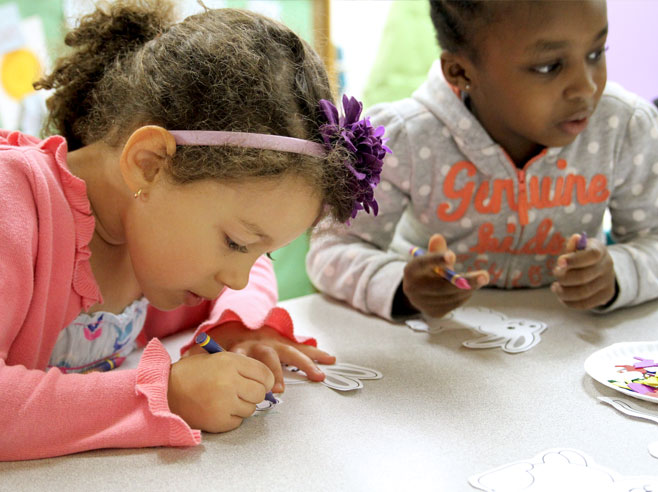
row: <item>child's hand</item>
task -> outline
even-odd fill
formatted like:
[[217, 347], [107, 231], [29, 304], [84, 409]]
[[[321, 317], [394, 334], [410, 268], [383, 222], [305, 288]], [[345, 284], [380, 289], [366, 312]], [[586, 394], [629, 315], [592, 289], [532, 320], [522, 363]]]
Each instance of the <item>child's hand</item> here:
[[[403, 291], [411, 305], [422, 312], [432, 317], [441, 317], [463, 304], [471, 297], [473, 290], [466, 290], [458, 288], [440, 276], [434, 271], [435, 267], [452, 269], [456, 259], [455, 254], [447, 248], [446, 242], [442, 235], [434, 234], [429, 241], [427, 254], [411, 259], [405, 267], [402, 285]], [[464, 274], [463, 275], [473, 289], [477, 289], [489, 283], [489, 275], [487, 271], [481, 270]]]
[[[315, 347], [294, 342], [282, 335], [272, 328], [266, 326], [257, 330], [248, 329], [238, 322], [229, 322], [209, 331], [208, 334], [226, 350], [251, 357], [260, 361], [266, 365], [274, 375], [274, 384], [272, 391], [279, 394], [284, 391], [283, 371], [281, 365], [283, 363], [295, 366], [304, 371], [311, 381], [322, 381], [325, 377], [324, 373], [317, 367], [314, 361], [323, 364], [335, 364], [335, 357]], [[191, 347], [190, 352], [200, 353], [204, 350], [199, 347]]]
[[616, 278], [613, 266], [613, 261], [606, 246], [600, 241], [590, 238], [585, 249], [576, 252], [576, 244], [581, 235], [575, 234], [567, 241], [566, 252], [558, 258], [556, 266], [552, 271], [557, 280], [551, 285], [551, 289], [566, 306], [578, 309], [590, 309], [602, 306], [610, 302], [616, 294]]
[[274, 383], [274, 378], [270, 370], [259, 361], [235, 353], [222, 352], [214, 354], [199, 354], [182, 358], [171, 366], [168, 388], [168, 402], [170, 410], [181, 417], [190, 427], [210, 432], [224, 432], [238, 427], [243, 419], [252, 415], [256, 408], [256, 404], [261, 402]]

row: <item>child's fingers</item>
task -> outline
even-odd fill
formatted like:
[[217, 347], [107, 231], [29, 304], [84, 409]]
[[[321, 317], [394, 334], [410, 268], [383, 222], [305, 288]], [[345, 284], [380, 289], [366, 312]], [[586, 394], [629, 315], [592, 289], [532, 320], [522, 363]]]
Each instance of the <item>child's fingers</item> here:
[[238, 398], [233, 406], [231, 410], [231, 415], [243, 419], [250, 417], [256, 409], [256, 403], [252, 403], [248, 401]]
[[448, 298], [444, 297], [428, 296], [424, 296], [418, 300], [419, 308], [425, 315], [436, 318], [441, 318], [458, 307], [466, 303], [471, 297], [472, 291], [466, 291], [467, 295], [452, 296]]
[[569, 253], [571, 252], [575, 252], [577, 243], [580, 238], [580, 234], [572, 234], [570, 238], [568, 240], [565, 247], [565, 252]]
[[597, 282], [575, 286], [561, 286], [559, 283], [555, 282], [551, 285], [551, 289], [566, 306], [577, 309], [592, 309], [605, 304], [614, 296], [614, 287], [601, 282]]
[[272, 371], [267, 365], [253, 357], [248, 353], [243, 351], [243, 347], [236, 346], [234, 351], [230, 352], [222, 352], [221, 355], [226, 356], [239, 356], [240, 360], [236, 360], [236, 367], [237, 371], [242, 377], [253, 380], [262, 384], [266, 389], [266, 391], [270, 391], [274, 383], [274, 377]]
[[472, 294], [472, 290], [453, 289], [451, 292], [445, 294], [439, 295], [435, 292], [426, 292], [418, 293], [414, 298], [414, 302], [425, 308], [431, 306], [438, 306], [460, 304], [464, 302], [470, 298]]
[[281, 344], [277, 349], [281, 362], [287, 364], [296, 366], [306, 374], [309, 380], [314, 381], [324, 381], [325, 375], [316, 365], [311, 358], [306, 355], [295, 347], [289, 345]]
[[444, 237], [440, 234], [433, 234], [428, 242], [428, 253], [433, 254], [435, 259], [437, 254], [441, 254], [443, 259], [449, 267], [453, 265], [456, 260], [456, 256], [454, 252], [447, 247], [447, 243]]
[[206, 430], [209, 432], [217, 433], [230, 431], [235, 429], [240, 426], [244, 419], [235, 415], [231, 415], [225, 419], [220, 426], [212, 430]]
[[570, 287], [593, 283], [602, 278], [606, 274], [601, 268], [593, 267], [585, 267], [583, 268], [570, 268], [555, 276], [559, 284], [563, 287]]
[[316, 361], [321, 364], [334, 364], [336, 360], [335, 356], [332, 355], [311, 345], [299, 344], [295, 344], [296, 348], [306, 355], [312, 360]]
[[583, 250], [564, 254], [558, 257], [553, 273], [557, 277], [562, 276], [568, 269], [580, 269], [595, 265], [607, 254], [607, 247], [602, 243], [595, 239], [590, 239], [587, 248]]
[[428, 242], [428, 252], [433, 253], [444, 253], [447, 249], [447, 243], [444, 237], [440, 234], [433, 234], [430, 238]]
[[463, 275], [468, 281], [470, 286], [474, 289], [478, 289], [488, 284], [490, 280], [489, 272], [485, 270], [480, 270], [466, 273]]
[[243, 379], [240, 383], [237, 389], [237, 396], [244, 401], [255, 405], [261, 402], [265, 397], [266, 391], [263, 385], [250, 379]]
[[284, 389], [283, 374], [279, 357], [276, 350], [267, 344], [249, 341], [249, 342], [238, 343], [231, 348], [231, 351], [249, 357], [258, 361], [265, 365], [270, 371], [273, 377], [273, 383], [268, 390], [271, 389], [276, 392], [282, 392]]
[[436, 267], [445, 268], [450, 268], [454, 262], [449, 261], [455, 256], [451, 251], [441, 253], [429, 253], [425, 255], [414, 258], [409, 261], [408, 266], [412, 271], [418, 272], [422, 272], [423, 275], [428, 275], [433, 272]]

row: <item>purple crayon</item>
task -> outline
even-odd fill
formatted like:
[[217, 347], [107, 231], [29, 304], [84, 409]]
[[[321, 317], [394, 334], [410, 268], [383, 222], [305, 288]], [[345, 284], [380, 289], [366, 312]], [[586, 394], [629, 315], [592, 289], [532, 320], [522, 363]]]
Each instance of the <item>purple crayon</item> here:
[[[206, 333], [200, 333], [195, 339], [196, 343], [203, 348], [210, 354], [224, 351], [224, 349]], [[267, 392], [264, 398], [274, 404], [278, 403], [277, 399], [273, 396], [272, 392]]]
[[583, 231], [580, 236], [576, 244], [576, 249], [577, 251], [582, 250], [584, 250], [587, 246], [588, 237], [586, 232]]
[[[433, 269], [435, 273], [451, 283], [453, 285], [460, 289], [465, 290], [470, 290], [471, 288], [470, 284], [464, 277], [449, 269], [445, 268], [441, 268], [437, 266]], [[412, 247], [410, 250], [410, 255], [414, 257], [420, 256], [426, 254], [426, 251], [421, 248], [417, 247]]]

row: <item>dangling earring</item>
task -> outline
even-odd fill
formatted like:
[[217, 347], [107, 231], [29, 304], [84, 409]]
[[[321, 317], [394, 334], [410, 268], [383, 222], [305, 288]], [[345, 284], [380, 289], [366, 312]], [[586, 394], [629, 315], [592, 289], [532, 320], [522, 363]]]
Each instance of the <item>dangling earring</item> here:
[[140, 189], [142, 188], [138, 189], [138, 191], [133, 194], [135, 195], [133, 195], [135, 199], [139, 198], [142, 193], [142, 189]]

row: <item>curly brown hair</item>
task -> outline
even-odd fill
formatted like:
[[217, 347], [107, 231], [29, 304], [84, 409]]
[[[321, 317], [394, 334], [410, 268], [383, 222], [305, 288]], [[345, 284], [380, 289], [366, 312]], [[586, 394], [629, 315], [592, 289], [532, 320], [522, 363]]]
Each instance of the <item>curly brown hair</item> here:
[[[53, 72], [34, 84], [37, 89], [55, 89], [48, 101], [49, 117], [44, 128], [45, 134], [56, 133], [66, 137], [70, 151], [100, 140], [115, 146], [121, 145], [134, 130], [149, 123], [169, 129], [240, 131], [288, 136], [321, 142], [319, 99], [333, 99], [326, 71], [319, 57], [308, 44], [283, 24], [253, 12], [236, 9], [209, 9], [176, 23], [173, 3], [165, 0], [120, 0], [98, 6], [96, 11], [81, 18], [78, 25], [65, 36], [65, 43], [71, 51], [56, 61]], [[175, 156], [169, 162], [169, 175], [180, 184], [202, 179], [237, 180], [295, 175], [303, 178], [318, 191], [331, 215], [340, 222], [346, 221], [351, 213], [354, 197], [343, 150], [336, 149], [323, 158], [276, 151], [225, 146], [215, 147], [178, 146]]]

